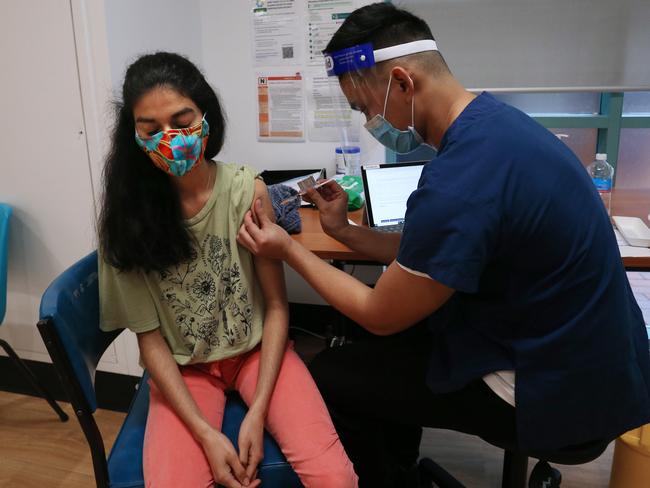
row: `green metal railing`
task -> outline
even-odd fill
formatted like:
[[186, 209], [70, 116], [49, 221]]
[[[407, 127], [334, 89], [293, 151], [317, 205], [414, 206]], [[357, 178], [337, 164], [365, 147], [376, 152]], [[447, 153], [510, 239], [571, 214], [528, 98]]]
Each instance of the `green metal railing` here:
[[608, 160], [616, 170], [619, 152], [621, 129], [626, 128], [650, 128], [650, 115], [623, 115], [623, 107], [624, 93], [619, 92], [601, 93], [600, 110], [598, 114], [572, 115], [534, 116], [534, 118], [545, 127], [558, 129], [565, 128], [594, 128], [598, 130], [596, 152], [608, 153]]
[[[599, 113], [591, 114], [562, 114], [542, 115], [530, 114], [533, 118], [546, 128], [553, 129], [573, 129], [578, 128], [597, 129], [597, 144], [595, 150], [600, 153], [607, 153], [609, 162], [616, 170], [618, 159], [621, 133], [622, 129], [632, 128], [637, 129], [650, 128], [650, 114], [623, 115], [623, 108], [624, 92], [601, 93]], [[386, 149], [386, 162], [394, 162], [399, 159], [396, 154]]]

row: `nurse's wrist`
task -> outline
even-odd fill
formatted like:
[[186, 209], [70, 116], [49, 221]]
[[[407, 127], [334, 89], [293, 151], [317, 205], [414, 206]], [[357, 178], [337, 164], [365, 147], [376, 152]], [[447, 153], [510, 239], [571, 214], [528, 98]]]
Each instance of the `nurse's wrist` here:
[[350, 225], [347, 220], [342, 222], [338, 225], [334, 227], [334, 226], [323, 227], [324, 232], [329, 236], [339, 241], [343, 242], [343, 241], [349, 233]]
[[351, 225], [347, 220], [338, 230], [335, 239], [347, 245], [351, 238], [355, 226]]
[[284, 251], [284, 256], [283, 254], [282, 260], [295, 269], [295, 267], [300, 259], [300, 251], [307, 251], [302, 245], [291, 238], [291, 242], [289, 242]]

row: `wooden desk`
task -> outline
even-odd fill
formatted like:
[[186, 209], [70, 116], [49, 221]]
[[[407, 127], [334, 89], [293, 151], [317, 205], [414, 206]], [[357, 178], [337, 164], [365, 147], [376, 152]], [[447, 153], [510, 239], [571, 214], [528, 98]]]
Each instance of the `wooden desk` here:
[[[302, 222], [302, 233], [291, 236], [298, 242], [321, 258], [340, 262], [353, 261], [362, 261], [373, 262], [370, 258], [347, 247], [324, 233], [320, 224], [318, 212], [315, 208], [302, 207], [300, 211]], [[650, 214], [650, 189], [645, 190], [614, 190], [612, 198], [612, 215], [618, 215], [639, 217], [649, 226], [648, 214]], [[650, 270], [650, 257], [625, 257], [622, 262], [626, 268], [638, 270]], [[350, 213], [350, 219], [360, 224], [362, 220], [363, 209]]]
[[[302, 233], [292, 235], [293, 239], [300, 243], [307, 249], [311, 251], [319, 257], [325, 259], [339, 261], [363, 261], [374, 262], [373, 260], [361, 253], [352, 250], [343, 244], [325, 234], [320, 223], [318, 209], [307, 207], [303, 207], [299, 210], [302, 222]], [[349, 213], [349, 218], [358, 224], [361, 224], [364, 210], [362, 209]]]

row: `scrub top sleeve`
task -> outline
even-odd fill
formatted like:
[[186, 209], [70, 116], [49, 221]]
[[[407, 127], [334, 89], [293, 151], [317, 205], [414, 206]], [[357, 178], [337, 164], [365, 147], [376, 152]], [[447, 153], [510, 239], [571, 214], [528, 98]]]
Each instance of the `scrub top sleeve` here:
[[404, 229], [396, 262], [403, 268], [418, 275], [425, 275], [453, 289], [468, 293], [475, 293], [478, 289], [480, 278], [494, 250], [498, 232], [499, 219], [492, 203], [475, 204], [430, 184], [425, 184], [413, 193], [408, 201]]

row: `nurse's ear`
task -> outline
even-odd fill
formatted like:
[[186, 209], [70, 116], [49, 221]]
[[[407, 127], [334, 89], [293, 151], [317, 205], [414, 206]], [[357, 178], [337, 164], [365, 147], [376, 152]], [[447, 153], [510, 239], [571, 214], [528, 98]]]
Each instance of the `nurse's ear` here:
[[400, 91], [412, 97], [414, 90], [414, 83], [412, 75], [407, 69], [401, 66], [396, 66], [391, 69], [391, 74], [393, 82], [399, 87]]

